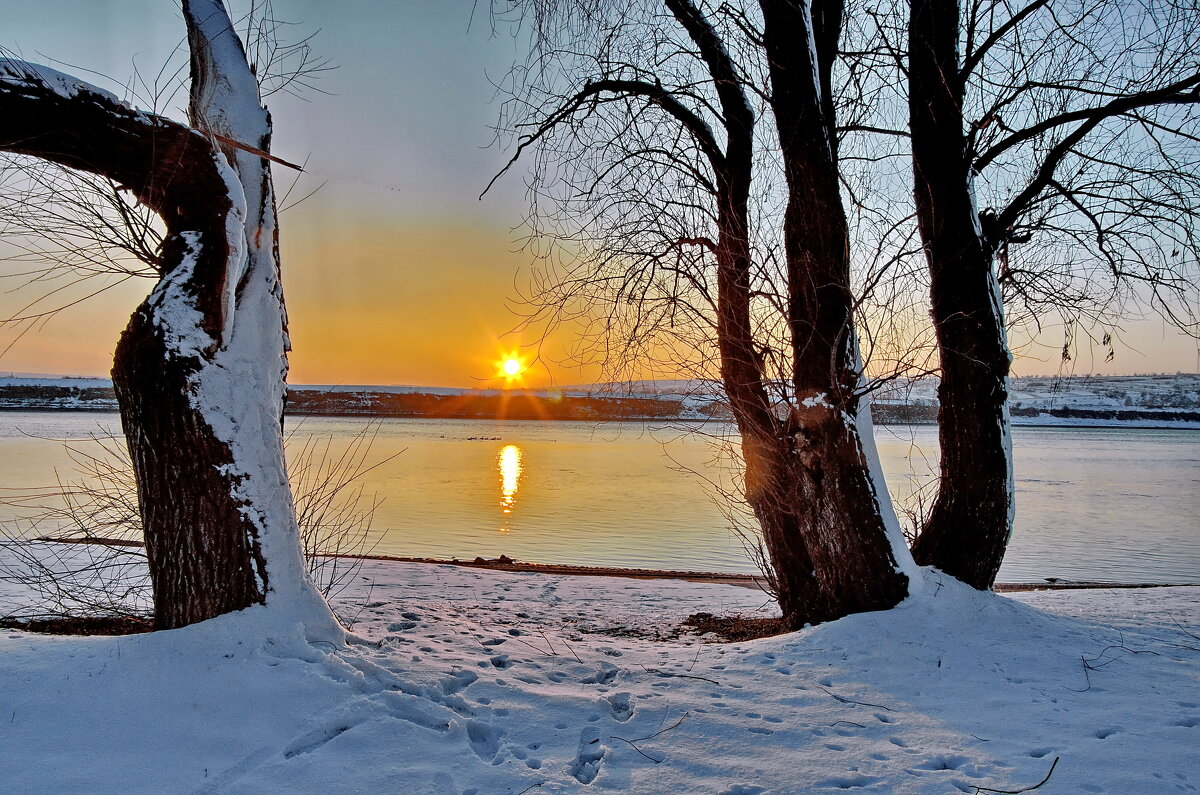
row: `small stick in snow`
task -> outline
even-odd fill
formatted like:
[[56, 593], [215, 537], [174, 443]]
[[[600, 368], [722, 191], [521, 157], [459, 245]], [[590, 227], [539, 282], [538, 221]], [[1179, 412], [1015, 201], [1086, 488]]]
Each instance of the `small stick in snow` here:
[[1016, 795], [1038, 789], [1049, 781], [1061, 757], [1055, 757], [1046, 775], [1041, 781], [1034, 785], [1020, 789], [1012, 790], [1005, 790], [976, 786], [975, 791], [975, 795], [980, 795], [983, 793], [992, 793], [995, 795]]
[[656, 759], [640, 749], [635, 743], [641, 742], [655, 738], [663, 734], [676, 728], [683, 723], [690, 713], [684, 713], [675, 723], [648, 736], [631, 740], [618, 736], [610, 736], [610, 739], [619, 740], [628, 744], [636, 751], [640, 754], [656, 764], [661, 764], [666, 758]]
[[1197, 640], [1200, 640], [1200, 636], [1186, 629], [1171, 613], [1167, 613], [1168, 616], [1181, 632]]
[[[1172, 614], [1168, 613], [1167, 615], [1181, 632], [1186, 635], [1200, 641], [1200, 636], [1184, 628]], [[1182, 649], [1194, 651], [1200, 651], [1198, 647], [1185, 644], [1171, 643], [1169, 645]]]
[[619, 740], [628, 744], [638, 753], [656, 764], [661, 764], [665, 758], [656, 758], [641, 750], [634, 742], [618, 736], [611, 736], [610, 739]]
[[565, 645], [567, 649], [578, 662], [582, 663], [581, 659], [568, 642], [565, 638], [560, 638], [561, 642]]
[[664, 677], [670, 677], [691, 679], [708, 682], [720, 686], [719, 682], [710, 678], [686, 674], [681, 674], [664, 671], [656, 668], [650, 668], [644, 665], [640, 665], [644, 670], [649, 673]]
[[655, 738], [663, 734], [676, 728], [683, 723], [690, 713], [684, 713], [674, 724], [645, 737], [635, 739], [634, 742], [639, 742]]
[[544, 655], [551, 656], [559, 656], [552, 649], [548, 650], [538, 647], [534, 644], [524, 640], [519, 637], [513, 636], [513, 639], [522, 644]]
[[858, 701], [846, 698], [835, 693], [822, 686], [818, 685], [818, 688], [822, 690], [829, 696], [842, 703], [858, 705], [881, 709], [889, 712], [894, 711], [891, 707], [865, 702]]
[[1085, 688], [1081, 689], [1069, 688], [1064, 688], [1074, 692], [1080, 693], [1085, 692], [1091, 689], [1090, 675], [1087, 672], [1092, 668], [1082, 654], [1080, 656], [1087, 685]]

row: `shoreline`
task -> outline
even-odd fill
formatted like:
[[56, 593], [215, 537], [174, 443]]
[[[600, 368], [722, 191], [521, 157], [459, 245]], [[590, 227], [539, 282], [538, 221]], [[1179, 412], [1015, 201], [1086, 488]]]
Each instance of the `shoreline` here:
[[[765, 591], [765, 578], [760, 575], [695, 571], [532, 563], [507, 558], [471, 560], [403, 557], [384, 555], [338, 555], [337, 557], [405, 563], [419, 563], [454, 566], [492, 571], [520, 573], [534, 573], [579, 576], [599, 576], [635, 579], [674, 579], [707, 584], [725, 584]], [[1070, 581], [1057, 579], [1052, 582], [1027, 582], [995, 583], [993, 590], [999, 593], [1053, 590], [1144, 589], [1171, 587], [1198, 587], [1200, 583], [1120, 583], [1089, 581]]]
[[[377, 554], [343, 554], [326, 556], [342, 559], [455, 566], [459, 567], [498, 572], [577, 576], [596, 576], [646, 580], [669, 579], [706, 584], [725, 584], [768, 592], [765, 578], [761, 575], [684, 570], [654, 569], [526, 562], [502, 556], [492, 559], [477, 557], [471, 560], [412, 557]], [[1057, 578], [1052, 581], [997, 583], [992, 588], [997, 593], [1025, 592], [1047, 590], [1147, 589], [1171, 587], [1200, 587], [1200, 583], [1125, 583], [1063, 580]], [[109, 546], [140, 547], [145, 546], [140, 542], [117, 539], [76, 539], [47, 537], [43, 536], [30, 540], [43, 543], [92, 544]]]

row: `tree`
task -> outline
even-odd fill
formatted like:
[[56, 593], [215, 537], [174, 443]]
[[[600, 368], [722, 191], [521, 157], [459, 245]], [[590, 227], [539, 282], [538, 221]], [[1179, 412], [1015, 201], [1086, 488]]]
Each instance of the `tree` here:
[[1187, 313], [1200, 254], [1195, 217], [1200, 209], [1200, 140], [1194, 134], [1200, 89], [1198, 8], [1187, 3], [1153, 0], [1139, 6], [1098, 0], [1058, 3], [1034, 0], [1018, 8], [1000, 0], [966, 3], [965, 22], [957, 0], [911, 0], [908, 28], [908, 97], [916, 210], [930, 274], [931, 313], [940, 350], [939, 435], [942, 456], [938, 496], [913, 547], [914, 557], [983, 590], [993, 584], [1011, 533], [1015, 502], [1007, 402], [1010, 355], [1005, 328], [1005, 298], [1038, 317], [1051, 307], [1071, 315], [1120, 313], [1133, 285], [1142, 284], [1155, 305], [1179, 326], [1197, 328]]
[[173, 628], [265, 602], [278, 615], [305, 622], [310, 636], [341, 637], [335, 620], [306, 575], [282, 453], [282, 414], [287, 341], [279, 268], [274, 198], [269, 167], [271, 123], [243, 48], [220, 0], [185, 0], [183, 7], [191, 56], [190, 125], [129, 108], [109, 93], [50, 68], [12, 59], [0, 62], [0, 148], [94, 174], [120, 185], [161, 217], [165, 230], [159, 254], [160, 275], [152, 292], [133, 315], [116, 349], [113, 379], [136, 478], [154, 595], [156, 628]]
[[[664, 0], [605, 19], [606, 7], [580, 4], [563, 17], [552, 3], [532, 4], [544, 47], [529, 70], [518, 73], [522, 91], [509, 109], [522, 134], [513, 159], [535, 148], [534, 238], [547, 232], [578, 253], [574, 269], [550, 275], [538, 299], [561, 314], [576, 302], [604, 307], [604, 337], [620, 336], [629, 349], [644, 350], [657, 335], [702, 352], [716, 348], [720, 378], [741, 437], [745, 497], [760, 526], [785, 624], [791, 628], [896, 604], [907, 592], [907, 576], [896, 563], [908, 557], [876, 461], [854, 321], [855, 302], [850, 283], [848, 228], [839, 192], [836, 131], [830, 85], [843, 11], [840, 2], [818, 2], [810, 20], [805, 7], [789, 0], [761, 0], [761, 32], [747, 15], [726, 5], [708, 11], [688, 0]], [[777, 215], [751, 201], [759, 171], [772, 165], [782, 172], [786, 207]], [[773, 164], [756, 153], [761, 118], [773, 119], [780, 161]], [[748, 76], [763, 64], [769, 91]], [[752, 107], [750, 96], [765, 97], [765, 107]]]

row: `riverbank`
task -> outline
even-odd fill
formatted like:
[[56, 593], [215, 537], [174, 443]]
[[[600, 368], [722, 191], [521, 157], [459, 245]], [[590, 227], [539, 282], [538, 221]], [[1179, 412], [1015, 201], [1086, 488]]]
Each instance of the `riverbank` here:
[[[766, 577], [759, 575], [681, 570], [592, 566], [528, 562], [502, 556], [490, 559], [480, 556], [473, 559], [413, 557], [373, 554], [333, 554], [325, 557], [367, 561], [452, 566], [486, 571], [569, 576], [610, 577], [643, 580], [677, 580], [694, 583], [737, 586], [770, 593]], [[1051, 578], [1036, 582], [997, 582], [992, 589], [1000, 594], [1044, 590], [1145, 589], [1173, 587], [1200, 587], [1200, 583], [1149, 583], [1078, 581]], [[37, 542], [135, 547], [145, 546], [140, 542], [92, 537], [84, 539], [40, 537], [32, 540]]]

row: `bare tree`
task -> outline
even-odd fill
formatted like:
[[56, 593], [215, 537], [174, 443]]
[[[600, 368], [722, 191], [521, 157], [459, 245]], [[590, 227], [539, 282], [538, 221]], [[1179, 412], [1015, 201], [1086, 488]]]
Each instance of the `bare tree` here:
[[1197, 332], [1194, 312], [1200, 247], [1195, 219], [1200, 208], [1200, 140], [1195, 134], [1200, 94], [1200, 8], [1189, 2], [1153, 0], [1135, 4], [1097, 0], [1009, 2], [1002, 0], [957, 0], [912, 0], [907, 42], [910, 125], [917, 214], [929, 267], [931, 307], [941, 361], [939, 436], [942, 454], [938, 496], [912, 549], [917, 562], [933, 565], [980, 589], [992, 586], [1012, 530], [1014, 496], [1006, 385], [1011, 358], [1006, 335], [1004, 302], [1039, 319], [1049, 309], [1101, 318], [1120, 314], [1129, 299], [1146, 299], [1177, 326]]
[[279, 269], [274, 197], [269, 167], [271, 123], [241, 43], [220, 0], [185, 0], [183, 7], [191, 56], [189, 125], [131, 108], [102, 90], [47, 67], [14, 60], [0, 61], [0, 149], [47, 160], [112, 181], [160, 216], [165, 230], [159, 251], [160, 275], [153, 291], [134, 314], [117, 348], [113, 378], [138, 486], [139, 505], [153, 584], [156, 627], [176, 627], [261, 603], [306, 624], [313, 635], [336, 638], [341, 630], [306, 574], [283, 459], [281, 421], [287, 342]]
[[560, 316], [601, 306], [600, 337], [622, 362], [656, 350], [703, 368], [713, 359], [740, 434], [745, 497], [760, 524], [785, 622], [791, 628], [856, 612], [891, 607], [905, 596], [907, 579], [896, 564], [907, 556], [875, 458], [854, 321], [855, 301], [850, 286], [848, 227], [839, 191], [835, 120], [829, 85], [841, 23], [840, 3], [822, 3], [811, 18], [800, 4], [762, 0], [760, 19], [724, 4], [714, 9], [685, 0], [663, 0], [616, 12], [603, 4], [576, 4], [568, 15], [549, 3], [532, 4], [544, 46], [529, 66], [515, 74], [520, 88], [509, 108], [509, 123], [520, 132], [515, 158], [534, 150], [533, 240], [555, 240], [547, 253], [569, 264], [546, 275], [536, 299]]

